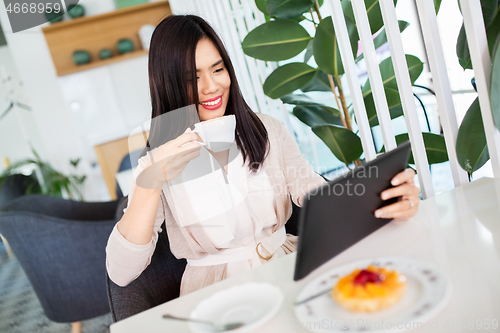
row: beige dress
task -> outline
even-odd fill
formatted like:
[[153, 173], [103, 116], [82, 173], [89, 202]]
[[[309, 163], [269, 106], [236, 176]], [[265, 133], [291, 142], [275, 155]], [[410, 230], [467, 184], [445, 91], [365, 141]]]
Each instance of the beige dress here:
[[[270, 116], [258, 114], [268, 132], [270, 147], [262, 168], [256, 175], [249, 172], [235, 146], [231, 147], [227, 176], [216, 162], [204, 163], [214, 169], [201, 176], [193, 178], [192, 174], [200, 171], [200, 163], [189, 163], [184, 172], [179, 177], [164, 185], [155, 222], [155, 230], [151, 242], [145, 245], [137, 245], [126, 240], [115, 226], [108, 241], [106, 265], [110, 279], [120, 286], [125, 286], [139, 276], [150, 262], [163, 221], [165, 222], [172, 252], [177, 258], [186, 258], [188, 262], [181, 283], [181, 295], [185, 294], [257, 266], [265, 262], [255, 251], [256, 244], [260, 243], [259, 254], [264, 257], [273, 256], [273, 258], [295, 251], [297, 237], [285, 234], [284, 225], [292, 212], [290, 198], [300, 207], [304, 194], [324, 183], [323, 178], [316, 174], [301, 154], [292, 136], [280, 122]], [[207, 154], [201, 154], [200, 158], [210, 158]], [[142, 160], [136, 173], [146, 161]]]

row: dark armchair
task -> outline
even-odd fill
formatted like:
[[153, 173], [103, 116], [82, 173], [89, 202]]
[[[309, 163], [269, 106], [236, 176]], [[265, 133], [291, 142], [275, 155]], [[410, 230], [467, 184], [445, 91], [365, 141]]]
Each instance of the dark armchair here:
[[78, 331], [80, 321], [108, 313], [109, 309], [106, 290], [105, 248], [109, 236], [115, 223], [114, 217], [118, 201], [100, 203], [78, 202], [42, 195], [21, 196], [0, 208], [0, 232], [7, 240], [31, 283], [47, 317], [56, 322], [72, 322], [74, 330]]
[[[180, 287], [180, 283], [186, 264], [186, 259], [177, 259], [170, 251], [169, 243], [165, 225], [163, 224], [150, 265], [142, 272], [140, 276], [125, 287], [118, 286], [107, 277], [107, 284], [109, 303], [113, 319], [115, 322], [179, 297]], [[119, 220], [123, 214], [123, 210], [127, 205], [128, 197], [123, 197], [118, 206], [116, 219]]]
[[[21, 196], [25, 195], [28, 191], [30, 189], [35, 192], [39, 190], [39, 184], [35, 176], [27, 176], [20, 174], [13, 174], [0, 177], [0, 207], [6, 204], [10, 201]], [[12, 257], [12, 251], [7, 241], [4, 237], [0, 231], [0, 236], [1, 240], [4, 244], [9, 257]]]

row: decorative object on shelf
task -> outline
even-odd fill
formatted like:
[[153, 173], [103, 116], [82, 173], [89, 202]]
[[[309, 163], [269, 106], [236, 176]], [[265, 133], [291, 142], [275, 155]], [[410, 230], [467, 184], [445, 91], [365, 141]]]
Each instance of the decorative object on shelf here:
[[[90, 15], [88, 6], [84, 17], [66, 20], [57, 24], [46, 25], [42, 28], [58, 77], [134, 58], [147, 56], [148, 50], [144, 50], [138, 32], [141, 27], [148, 24], [155, 26], [165, 17], [172, 13], [168, 1], [155, 1], [108, 12], [97, 15]], [[92, 56], [90, 64], [76, 65], [71, 56], [75, 50], [85, 50]], [[126, 37], [132, 41], [134, 50], [132, 52], [121, 55], [116, 49], [117, 41]], [[110, 48], [112, 52], [112, 57], [104, 60], [100, 58], [99, 53], [103, 48]], [[71, 0], [73, 4], [77, 1]]]
[[118, 41], [116, 45], [116, 50], [117, 48], [118, 53], [123, 54], [128, 53], [133, 51], [134, 47], [132, 40], [131, 40], [127, 38], [123, 38]]
[[83, 17], [85, 14], [85, 10], [83, 6], [78, 4], [72, 4], [67, 7], [68, 13], [70, 17], [74, 18]]
[[90, 53], [86, 51], [82, 50], [77, 50], [75, 51], [74, 51], [72, 56], [75, 64], [78, 65], [88, 64], [90, 61], [91, 60]]
[[113, 55], [112, 50], [108, 48], [103, 48], [99, 53], [100, 60], [101, 59], [108, 59], [112, 57]]
[[155, 28], [152, 24], [148, 24], [143, 26], [139, 29], [139, 35], [143, 49], [145, 50], [149, 50], [151, 38]]
[[117, 9], [131, 6], [141, 4], [148, 2], [147, 0], [115, 0], [116, 5]]
[[58, 22], [63, 20], [64, 11], [62, 10], [58, 11], [60, 12], [49, 11], [51, 12], [45, 12], [45, 16], [48, 22], [53, 23]]

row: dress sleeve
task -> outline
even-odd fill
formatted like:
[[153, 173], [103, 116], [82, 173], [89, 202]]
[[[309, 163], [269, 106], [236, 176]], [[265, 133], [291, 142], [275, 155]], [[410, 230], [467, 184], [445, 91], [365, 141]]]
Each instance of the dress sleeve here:
[[282, 123], [278, 120], [269, 116], [267, 116], [272, 123], [275, 130], [279, 138], [278, 143], [279, 143], [283, 162], [283, 173], [285, 178], [287, 189], [294, 203], [298, 206], [302, 206], [304, 196], [310, 191], [324, 184], [325, 182], [324, 178], [318, 174], [317, 174], [301, 152], [294, 138]]
[[[147, 244], [141, 245], [135, 244], [127, 240], [119, 231], [115, 225], [109, 237], [106, 249], [106, 266], [109, 278], [119, 286], [124, 287], [137, 278], [146, 268], [149, 265], [157, 243], [158, 235], [162, 230], [161, 226], [165, 218], [165, 207], [166, 201], [162, 190], [155, 220], [153, 232], [151, 241]], [[141, 159], [138, 166], [134, 172], [134, 178], [145, 166], [145, 160]], [[135, 181], [133, 181], [128, 198], [128, 204], [129, 206], [136, 186]], [[125, 213], [127, 208], [123, 209]]]

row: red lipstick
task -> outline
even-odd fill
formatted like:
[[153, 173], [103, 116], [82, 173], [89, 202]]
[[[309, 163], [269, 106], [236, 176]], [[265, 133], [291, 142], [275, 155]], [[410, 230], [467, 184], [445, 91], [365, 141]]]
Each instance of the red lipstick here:
[[[200, 105], [204, 107], [205, 109], [210, 110], [214, 110], [219, 108], [222, 104], [222, 95], [206, 100], [202, 102], [200, 102]], [[216, 101], [219, 100], [216, 104], [212, 104], [212, 103]], [[208, 105], [202, 103], [204, 103], [211, 103]]]

